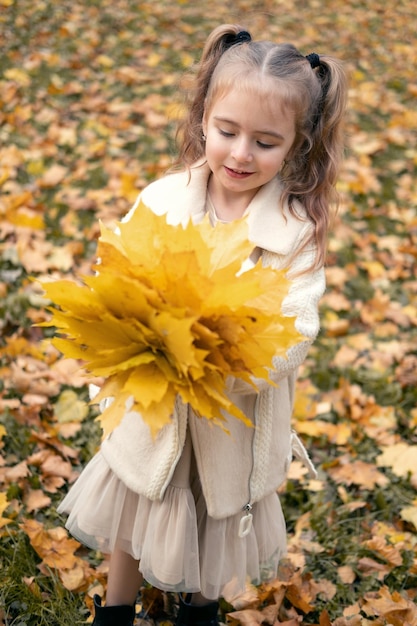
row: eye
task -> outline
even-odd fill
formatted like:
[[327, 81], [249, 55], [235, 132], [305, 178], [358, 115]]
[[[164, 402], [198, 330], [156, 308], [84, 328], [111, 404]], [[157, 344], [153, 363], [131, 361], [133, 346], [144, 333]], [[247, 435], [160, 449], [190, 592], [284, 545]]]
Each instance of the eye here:
[[222, 136], [227, 137], [233, 137], [234, 135], [234, 133], [226, 131], [227, 130], [219, 129], [219, 132]]
[[265, 149], [271, 149], [275, 147], [275, 144], [269, 144], [259, 141], [257, 143], [260, 148]]

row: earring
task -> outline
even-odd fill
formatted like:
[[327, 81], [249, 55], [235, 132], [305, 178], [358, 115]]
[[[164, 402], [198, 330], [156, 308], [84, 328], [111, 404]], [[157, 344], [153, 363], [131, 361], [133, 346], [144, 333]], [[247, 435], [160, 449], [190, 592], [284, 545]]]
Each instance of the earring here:
[[207, 141], [206, 140], [206, 136], [203, 132], [202, 137], [203, 142]]

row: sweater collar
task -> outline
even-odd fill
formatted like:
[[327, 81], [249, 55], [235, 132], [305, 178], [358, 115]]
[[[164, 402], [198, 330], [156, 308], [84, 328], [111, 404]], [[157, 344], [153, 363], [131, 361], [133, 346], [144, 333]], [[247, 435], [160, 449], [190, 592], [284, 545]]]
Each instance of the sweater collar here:
[[[294, 248], [295, 241], [300, 236], [300, 231], [305, 224], [305, 215], [299, 203], [297, 207], [300, 219], [295, 218], [289, 211], [288, 205], [282, 206], [280, 200], [282, 193], [282, 184], [277, 176], [259, 190], [249, 205], [247, 218], [250, 241], [264, 250], [285, 255], [290, 253]], [[191, 172], [190, 184], [192, 188], [192, 194], [184, 192], [184, 201], [193, 221], [197, 222], [203, 219], [206, 211], [206, 199], [208, 179], [211, 173], [207, 163], [203, 161], [192, 167]]]
[[[247, 217], [249, 240], [261, 249], [283, 255], [289, 254], [295, 249], [297, 241], [309, 222], [301, 204], [296, 205], [298, 218], [291, 214], [287, 204], [283, 205], [280, 201], [282, 194], [282, 184], [277, 176], [259, 190], [249, 205]], [[150, 184], [143, 192], [141, 196], [145, 204], [149, 205], [156, 214], [166, 214], [167, 222], [174, 225], [181, 224], [185, 225], [190, 218], [195, 223], [202, 221], [206, 214], [207, 186], [211, 171], [206, 162], [202, 160], [192, 166], [190, 170], [170, 174]]]

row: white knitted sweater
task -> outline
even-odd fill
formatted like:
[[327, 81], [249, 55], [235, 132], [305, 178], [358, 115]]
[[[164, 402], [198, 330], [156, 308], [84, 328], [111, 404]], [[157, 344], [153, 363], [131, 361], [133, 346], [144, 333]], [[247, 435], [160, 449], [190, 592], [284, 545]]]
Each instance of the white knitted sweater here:
[[[234, 514], [278, 488], [285, 478], [293, 452], [309, 461], [299, 441], [291, 430], [291, 416], [297, 370], [319, 330], [318, 303], [325, 289], [324, 273], [323, 269], [299, 275], [300, 271], [310, 267], [315, 253], [313, 249], [305, 250], [293, 259], [293, 253], [311, 227], [310, 222], [297, 219], [280, 205], [281, 183], [275, 178], [258, 192], [249, 207], [248, 219], [250, 240], [262, 251], [263, 264], [278, 268], [287, 267], [292, 258], [289, 277], [294, 276], [289, 292], [284, 301], [283, 313], [296, 317], [296, 327], [307, 339], [293, 347], [287, 353], [287, 359], [277, 357], [271, 378], [279, 384], [275, 388], [264, 381], [257, 381], [260, 392], [255, 394], [252, 387], [236, 379], [229, 380], [228, 391], [232, 400], [241, 407], [254, 423], [254, 428], [250, 428], [231, 416], [228, 420], [229, 435], [207, 420], [196, 417], [178, 398], [171, 422], [153, 439], [148, 428], [138, 413], [127, 410], [121, 423], [102, 444], [101, 450], [112, 470], [132, 490], [154, 500], [162, 499], [181, 454], [188, 426], [190, 431], [200, 479], [209, 515], [216, 518], [223, 518]], [[157, 214], [166, 214], [167, 223], [186, 224], [190, 218], [196, 223], [205, 216], [207, 185], [210, 171], [205, 164], [193, 168], [189, 182], [187, 173], [171, 174], [151, 184], [142, 192], [140, 199]], [[302, 217], [302, 207], [297, 209]]]

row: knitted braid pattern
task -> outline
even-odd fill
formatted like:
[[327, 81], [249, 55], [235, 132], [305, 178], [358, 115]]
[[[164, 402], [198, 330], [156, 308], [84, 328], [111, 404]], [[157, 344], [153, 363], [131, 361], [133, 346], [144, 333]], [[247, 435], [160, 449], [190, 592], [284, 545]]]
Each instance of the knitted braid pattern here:
[[177, 417], [177, 428], [172, 441], [172, 445], [169, 453], [164, 460], [164, 467], [170, 468], [169, 474], [159, 471], [153, 472], [153, 480], [149, 483], [146, 495], [149, 499], [154, 500], [161, 499], [165, 490], [171, 479], [175, 469], [178, 458], [179, 451], [183, 449], [186, 433], [188, 414], [188, 406], [183, 403], [181, 399], [177, 396], [174, 409], [174, 413]]
[[250, 483], [251, 497], [253, 501], [259, 500], [264, 494], [264, 487], [266, 482], [268, 469], [270, 461], [270, 449], [272, 438], [273, 410], [273, 405], [274, 389], [270, 388], [261, 392], [258, 397], [256, 415], [262, 415], [262, 425], [256, 423], [253, 446], [254, 457], [256, 460], [253, 470]]

